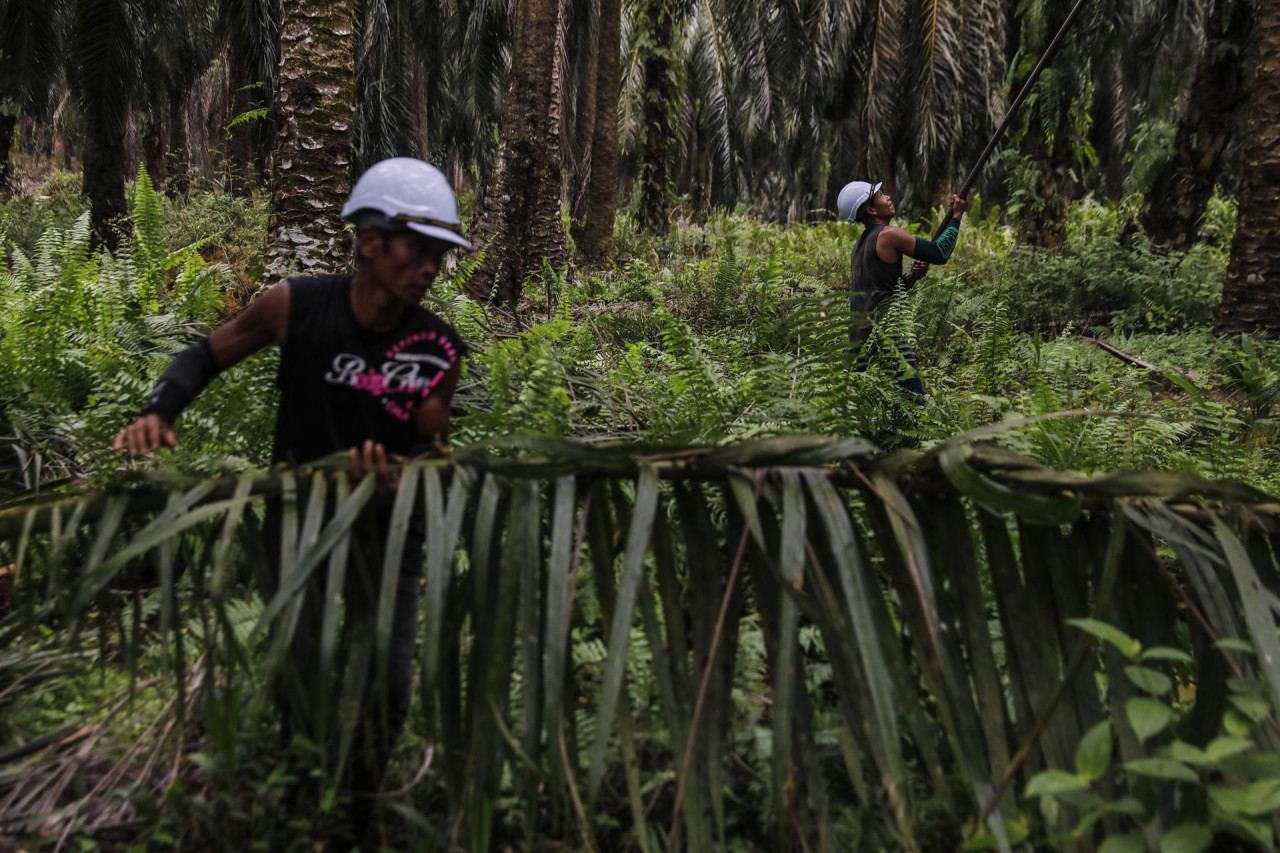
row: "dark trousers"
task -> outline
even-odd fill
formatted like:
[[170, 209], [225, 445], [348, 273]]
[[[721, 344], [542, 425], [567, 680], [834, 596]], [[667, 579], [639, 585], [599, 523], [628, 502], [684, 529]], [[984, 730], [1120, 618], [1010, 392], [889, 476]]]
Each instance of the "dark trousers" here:
[[[920, 377], [918, 365], [914, 352], [905, 341], [895, 339], [890, 341], [900, 358], [898, 369], [898, 383], [901, 388], [916, 395], [918, 403], [922, 404], [926, 391]], [[850, 327], [850, 338], [855, 349], [860, 349], [856, 362], [857, 369], [864, 372], [870, 362], [881, 350], [881, 341], [871, 338], [872, 327], [870, 323], [860, 323]]]

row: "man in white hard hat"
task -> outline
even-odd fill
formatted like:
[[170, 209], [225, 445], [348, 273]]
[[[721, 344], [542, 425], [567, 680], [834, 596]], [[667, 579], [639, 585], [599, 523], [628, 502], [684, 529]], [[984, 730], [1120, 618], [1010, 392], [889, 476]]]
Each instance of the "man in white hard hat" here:
[[[116, 437], [114, 447], [137, 455], [177, 443], [174, 424], [181, 411], [217, 374], [271, 343], [281, 347], [277, 384], [280, 394], [272, 457], [275, 463], [302, 464], [345, 450], [352, 480], [376, 476], [383, 518], [370, 536], [386, 534], [388, 495], [398, 486], [387, 455], [416, 456], [441, 450], [450, 430], [450, 406], [466, 347], [453, 327], [420, 304], [440, 270], [446, 251], [472, 247], [461, 235], [455, 196], [441, 171], [417, 159], [395, 158], [373, 165], [358, 181], [341, 215], [355, 225], [356, 273], [279, 281], [224, 325], [176, 356], [151, 394], [139, 417]], [[422, 555], [422, 513], [414, 514], [397, 589], [386, 687], [378, 713], [367, 713], [358, 733], [350, 784], [358, 793], [351, 820], [357, 835], [364, 831], [387, 758], [404, 724], [409, 707]], [[303, 678], [318, 667], [314, 652], [319, 607], [311, 599], [294, 635], [292, 657]], [[295, 726], [307, 716], [306, 701], [295, 680], [285, 703]], [[376, 602], [376, 594], [348, 587], [348, 626], [358, 600]]]
[[[848, 223], [861, 222], [865, 229], [852, 251], [851, 306], [856, 318], [851, 334], [857, 343], [863, 341], [869, 336], [877, 307], [901, 285], [909, 288], [926, 275], [930, 264], [946, 264], [955, 247], [962, 217], [969, 207], [969, 200], [952, 195], [947, 223], [936, 240], [918, 239], [902, 228], [890, 224], [896, 212], [892, 197], [883, 190], [883, 184], [855, 181], [846, 184], [839, 194], [837, 205], [840, 215]], [[904, 342], [895, 343], [908, 369], [903, 371], [900, 382], [903, 387], [919, 395], [925, 394], [914, 355]], [[910, 272], [904, 277], [902, 270], [903, 255], [915, 259]]]

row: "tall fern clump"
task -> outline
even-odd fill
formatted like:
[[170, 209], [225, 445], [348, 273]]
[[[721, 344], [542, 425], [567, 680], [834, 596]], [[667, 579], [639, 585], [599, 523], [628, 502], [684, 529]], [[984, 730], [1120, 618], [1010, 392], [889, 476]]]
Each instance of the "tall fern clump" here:
[[[78, 469], [110, 470], [114, 465], [96, 466], [111, 438], [133, 418], [147, 392], [174, 354], [224, 316], [224, 287], [232, 279], [227, 266], [206, 263], [200, 253], [203, 240], [171, 251], [163, 242], [167, 203], [155, 190], [144, 168], [139, 175], [131, 213], [129, 235], [117, 253], [91, 252], [89, 218], [83, 214], [69, 229], [51, 228], [38, 241], [33, 253], [14, 247], [9, 271], [0, 276], [0, 395], [26, 401], [14, 415], [42, 433], [55, 436], [54, 447]], [[271, 396], [269, 366], [259, 359], [229, 374], [184, 420], [182, 455], [193, 463], [216, 454], [244, 459], [244, 464], [264, 458]], [[236, 426], [220, 423], [216, 412], [225, 406], [238, 414]]]

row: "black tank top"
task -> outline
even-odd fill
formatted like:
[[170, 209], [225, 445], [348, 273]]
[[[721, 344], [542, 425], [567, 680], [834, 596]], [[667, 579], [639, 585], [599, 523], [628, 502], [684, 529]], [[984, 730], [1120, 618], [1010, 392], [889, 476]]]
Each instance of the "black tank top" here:
[[422, 306], [407, 307], [394, 329], [375, 332], [358, 325], [350, 306], [351, 275], [289, 279], [290, 309], [277, 380], [280, 393], [272, 461], [302, 464], [363, 443], [367, 438], [383, 444], [388, 452], [407, 455], [414, 442], [413, 412], [466, 351], [465, 345], [452, 326]]
[[866, 229], [853, 248], [851, 270], [851, 309], [857, 313], [871, 313], [887, 297], [893, 293], [902, 275], [902, 259], [895, 264], [884, 262], [876, 252], [876, 241], [884, 226], [878, 225]]

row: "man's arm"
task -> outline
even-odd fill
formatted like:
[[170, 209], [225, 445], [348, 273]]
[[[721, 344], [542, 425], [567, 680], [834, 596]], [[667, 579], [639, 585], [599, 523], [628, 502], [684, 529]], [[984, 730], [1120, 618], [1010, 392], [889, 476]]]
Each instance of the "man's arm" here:
[[903, 229], [895, 226], [885, 226], [877, 237], [876, 248], [877, 256], [887, 263], [897, 263], [903, 255], [931, 264], [945, 264], [955, 248], [962, 216], [969, 206], [969, 201], [953, 195], [950, 211], [950, 220], [936, 241], [915, 237]]
[[[437, 456], [443, 453], [450, 428], [450, 402], [458, 382], [461, 366], [460, 359], [452, 365], [425, 401], [414, 410], [415, 441], [411, 450], [411, 456]], [[398, 473], [390, 467], [384, 445], [369, 439], [359, 448], [352, 447], [348, 452], [348, 469], [351, 482], [358, 482], [371, 472], [377, 476], [377, 492], [384, 496], [396, 490], [399, 484]]]
[[450, 413], [450, 404], [458, 383], [461, 369], [461, 359], [453, 363], [436, 387], [422, 404], [417, 407], [414, 414], [414, 424], [417, 437], [413, 450], [413, 455], [437, 455], [443, 451], [451, 428]]
[[229, 322], [213, 330], [210, 335], [178, 354], [170, 364], [153, 390], [139, 418], [114, 438], [113, 447], [118, 450], [126, 449], [134, 456], [147, 453], [161, 446], [176, 447], [177, 439], [171, 426], [180, 413], [217, 374], [271, 343], [283, 340], [286, 332], [289, 307], [288, 281], [280, 281], [252, 303]]

